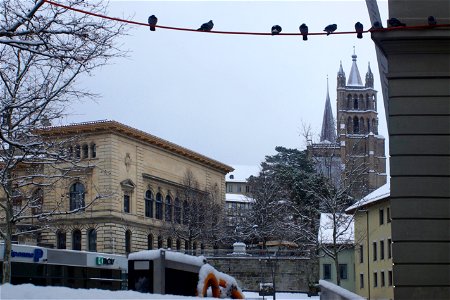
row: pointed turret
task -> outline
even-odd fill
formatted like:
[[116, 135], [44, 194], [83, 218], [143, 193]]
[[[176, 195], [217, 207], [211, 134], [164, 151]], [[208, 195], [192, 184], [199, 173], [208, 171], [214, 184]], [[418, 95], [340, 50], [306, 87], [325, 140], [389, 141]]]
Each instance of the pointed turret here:
[[363, 85], [358, 68], [356, 63], [357, 55], [354, 53], [352, 56], [352, 61], [353, 61], [349, 77], [347, 85], [350, 86], [363, 86]]
[[321, 134], [320, 139], [321, 142], [327, 141], [333, 143], [337, 142], [336, 141], [336, 134], [334, 126], [334, 119], [331, 104], [329, 95], [328, 78], [327, 79], [327, 92], [325, 105], [323, 119]]
[[342, 62], [341, 60], [339, 70], [337, 74], [337, 87], [340, 88], [344, 88], [345, 86], [346, 78], [344, 70], [343, 72]]
[[373, 88], [374, 86], [374, 77], [370, 67], [370, 61], [368, 65], [368, 70], [366, 74], [365, 85], [366, 88]]

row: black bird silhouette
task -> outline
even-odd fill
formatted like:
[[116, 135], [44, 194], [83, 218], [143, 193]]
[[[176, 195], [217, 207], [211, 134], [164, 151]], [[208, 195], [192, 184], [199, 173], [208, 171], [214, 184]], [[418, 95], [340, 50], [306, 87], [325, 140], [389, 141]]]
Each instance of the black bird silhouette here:
[[155, 25], [156, 25], [158, 20], [156, 16], [155, 15], [151, 15], [148, 19], [148, 24], [150, 25], [150, 29], [151, 31], [155, 31], [156, 29]]
[[428, 25], [433, 26], [437, 24], [437, 22], [434, 16], [429, 16], [428, 19]]
[[199, 29], [196, 30], [200, 31], [211, 31], [214, 25], [212, 20], [208, 21], [210, 22], [204, 23], [203, 23]]
[[281, 26], [277, 25], [273, 25], [275, 26], [272, 26], [271, 33], [272, 35], [276, 35], [280, 33], [282, 30]]
[[308, 34], [308, 26], [304, 23], [299, 26], [300, 33], [302, 34], [303, 38], [304, 41], [308, 40], [307, 36]]
[[392, 27], [396, 27], [407, 26], [405, 25], [407, 24], [403, 23], [396, 18], [391, 18], [388, 20], [388, 24]]
[[357, 33], [357, 37], [358, 39], [362, 39], [363, 37], [363, 24], [359, 22], [355, 23], [355, 30]]
[[331, 24], [327, 26], [326, 26], [324, 30], [323, 31], [327, 32], [327, 36], [332, 33], [337, 29], [337, 25], [335, 24]]

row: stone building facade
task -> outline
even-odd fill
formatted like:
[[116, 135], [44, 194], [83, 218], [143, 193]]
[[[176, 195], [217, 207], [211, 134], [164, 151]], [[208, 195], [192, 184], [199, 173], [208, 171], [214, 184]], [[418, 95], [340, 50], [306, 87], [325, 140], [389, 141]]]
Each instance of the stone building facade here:
[[174, 225], [183, 227], [185, 203], [183, 198], [184, 178], [188, 172], [198, 183], [197, 190], [202, 191], [215, 190], [217, 205], [224, 207], [225, 201], [225, 175], [234, 169], [222, 163], [147, 133], [114, 121], [101, 121], [48, 128], [43, 134], [55, 139], [78, 136], [70, 150], [79, 161], [87, 167], [83, 173], [77, 174], [72, 171], [68, 180], [61, 181], [51, 190], [45, 190], [43, 203], [47, 210], [59, 202], [62, 209], [71, 210], [83, 203], [87, 205], [96, 197], [103, 195], [83, 212], [64, 216], [54, 217], [50, 224], [50, 229], [42, 232], [39, 243], [51, 247], [78, 250], [85, 250], [123, 254], [141, 250], [166, 247], [180, 250], [210, 247], [201, 240], [194, 240], [192, 244], [171, 235], [169, 228]]
[[386, 183], [386, 169], [385, 138], [378, 134], [377, 92], [374, 88], [374, 78], [369, 65], [364, 84], [361, 79], [357, 64], [357, 54], [352, 54], [352, 65], [348, 80], [341, 64], [337, 76], [337, 87], [336, 106], [337, 116], [334, 120], [327, 84], [327, 90], [320, 142], [308, 144], [308, 149], [315, 160], [318, 167], [324, 175], [338, 182], [342, 179], [342, 174], [359, 172], [354, 170], [362, 165], [364, 170], [360, 177], [361, 182], [354, 194], [359, 198], [371, 192]]

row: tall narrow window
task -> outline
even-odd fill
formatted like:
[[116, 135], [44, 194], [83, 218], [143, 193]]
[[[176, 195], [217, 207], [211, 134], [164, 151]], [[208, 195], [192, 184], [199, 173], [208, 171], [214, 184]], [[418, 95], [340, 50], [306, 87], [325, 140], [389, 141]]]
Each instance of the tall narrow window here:
[[132, 253], [131, 252], [131, 237], [132, 235], [130, 230], [127, 230], [125, 233], [125, 250], [126, 254]]
[[186, 225], [189, 223], [189, 205], [187, 201], [185, 200], [183, 203], [183, 224]]
[[32, 214], [34, 215], [42, 213], [43, 205], [43, 190], [40, 188], [39, 188], [33, 192], [32, 198], [30, 202], [30, 205], [32, 210]]
[[94, 143], [90, 145], [91, 151], [91, 158], [96, 158], [96, 149], [97, 151], [96, 147], [96, 143], [95, 145]]
[[162, 236], [158, 236], [158, 242], [157, 240], [158, 244], [158, 249], [159, 249], [163, 248], [163, 240]]
[[384, 259], [384, 242], [382, 239], [380, 242], [380, 259]]
[[379, 211], [379, 224], [382, 225], [384, 224], [384, 211], [385, 210], [381, 209]]
[[66, 249], [66, 232], [61, 230], [58, 230], [56, 235], [56, 239], [57, 249]]
[[80, 145], [76, 145], [75, 148], [75, 157], [76, 159], [80, 159], [81, 155], [81, 149]]
[[174, 221], [179, 224], [181, 223], [181, 212], [182, 208], [181, 207], [181, 203], [179, 199], [180, 198], [175, 198], [174, 207]]
[[360, 274], [359, 278], [360, 284], [360, 289], [363, 289], [364, 287], [364, 274]]
[[97, 234], [95, 229], [90, 229], [88, 232], [88, 251], [95, 252], [97, 251]]
[[388, 271], [388, 285], [391, 286], [393, 285], [393, 273], [390, 269], [390, 271]]
[[391, 218], [390, 207], [387, 207], [386, 210], [386, 215], [387, 223], [390, 223], [391, 222]]
[[358, 98], [354, 98], [353, 102], [354, 100], [354, 104], [353, 108], [356, 110], [358, 110]]
[[327, 280], [331, 279], [331, 264], [323, 264], [323, 279]]
[[159, 193], [157, 193], [156, 196], [156, 219], [162, 220], [163, 218], [163, 208], [162, 195]]
[[339, 268], [340, 278], [343, 279], [348, 279], [348, 275], [347, 264], [339, 264]]
[[377, 259], [377, 243], [375, 242], [373, 242], [373, 260], [376, 261]]
[[147, 237], [147, 248], [148, 250], [152, 250], [153, 248], [153, 235], [149, 234]]
[[153, 218], [153, 195], [151, 191], [149, 190], [147, 190], [145, 196], [145, 216], [148, 217]]
[[165, 199], [165, 218], [167, 222], [171, 222], [172, 220], [172, 200], [170, 196], [168, 194]]
[[167, 248], [170, 249], [171, 249], [173, 245], [172, 244], [172, 238], [169, 237], [167, 240]]
[[373, 286], [376, 287], [378, 286], [378, 274], [379, 273], [375, 272], [373, 274]]
[[385, 285], [385, 273], [386, 272], [382, 271], [380, 273], [381, 279], [380, 277], [381, 282], [381, 286], [384, 287]]
[[364, 256], [363, 245], [360, 245], [359, 250], [359, 262], [362, 263], [364, 262]]
[[87, 159], [89, 156], [89, 148], [87, 144], [84, 144], [82, 147], [82, 157], [83, 159]]
[[387, 249], [388, 253], [388, 257], [389, 259], [392, 258], [392, 239], [389, 238], [388, 240]]
[[181, 243], [180, 239], [177, 239], [176, 244], [176, 250], [179, 251], [181, 250]]
[[81, 249], [81, 231], [77, 229], [73, 231], [72, 236], [72, 250], [76, 250], [80, 251]]
[[125, 193], [123, 197], [123, 201], [124, 211], [126, 213], [130, 213], [130, 195], [127, 193]]
[[83, 184], [78, 182], [71, 185], [69, 195], [70, 199], [70, 210], [78, 209], [85, 206], [85, 188]]
[[358, 133], [360, 132], [359, 125], [359, 121], [358, 117], [355, 116], [353, 119], [353, 133]]

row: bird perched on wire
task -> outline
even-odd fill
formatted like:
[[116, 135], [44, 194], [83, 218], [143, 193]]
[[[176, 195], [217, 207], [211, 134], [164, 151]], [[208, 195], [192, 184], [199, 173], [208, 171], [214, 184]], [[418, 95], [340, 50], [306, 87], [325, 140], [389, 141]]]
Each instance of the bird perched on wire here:
[[271, 34], [274, 35], [275, 35], [279, 34], [282, 30], [281, 26], [277, 25], [273, 25], [275, 26], [272, 26], [271, 30]]
[[433, 26], [434, 26], [438, 23], [437, 22], [434, 16], [429, 16], [428, 19], [428, 25]]
[[151, 31], [155, 31], [156, 29], [155, 25], [156, 25], [158, 20], [156, 16], [155, 15], [151, 15], [148, 19], [148, 24], [150, 25], [150, 29]]
[[362, 39], [363, 37], [362, 32], [363, 34], [363, 24], [359, 22], [355, 23], [355, 30], [357, 33], [357, 37], [358, 39]]
[[337, 29], [337, 25], [335, 24], [331, 24], [327, 26], [326, 26], [324, 30], [323, 31], [327, 32], [327, 36], [332, 33]]
[[204, 23], [203, 23], [199, 29], [196, 30], [200, 31], [210, 31], [212, 30], [214, 25], [212, 20], [208, 21], [210, 22]]
[[401, 22], [401, 21], [396, 18], [390, 18], [388, 21], [388, 25], [389, 23], [390, 27], [397, 27], [406, 26], [406, 24]]
[[307, 37], [308, 33], [308, 26], [304, 23], [299, 26], [300, 33], [302, 34], [304, 42], [305, 41], [309, 39]]

